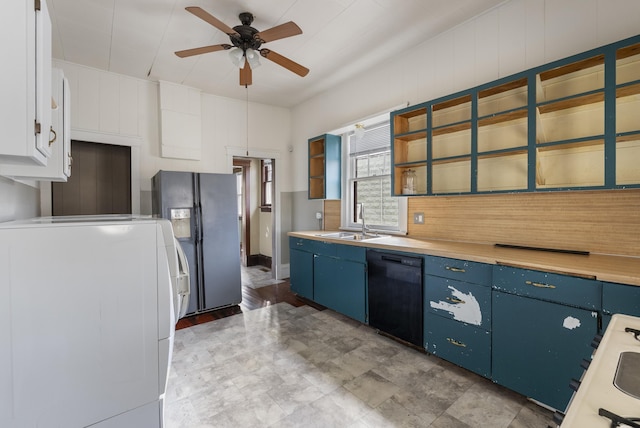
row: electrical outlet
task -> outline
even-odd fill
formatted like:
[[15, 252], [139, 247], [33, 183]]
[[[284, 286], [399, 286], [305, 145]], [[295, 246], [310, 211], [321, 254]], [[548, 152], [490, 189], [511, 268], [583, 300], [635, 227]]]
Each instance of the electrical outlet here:
[[321, 220], [322, 218], [322, 212], [316, 212], [316, 218], [317, 220]]
[[417, 212], [413, 214], [414, 225], [415, 224], [424, 224], [424, 213], [420, 212]]

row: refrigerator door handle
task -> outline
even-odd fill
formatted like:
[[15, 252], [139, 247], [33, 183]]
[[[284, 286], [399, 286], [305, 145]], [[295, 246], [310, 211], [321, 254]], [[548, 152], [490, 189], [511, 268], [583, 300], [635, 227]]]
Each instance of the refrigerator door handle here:
[[176, 290], [180, 304], [179, 314], [177, 314], [177, 319], [183, 318], [187, 311], [190, 292], [190, 272], [188, 262], [185, 253], [177, 239], [175, 241], [178, 258], [178, 264], [179, 270], [177, 278]]

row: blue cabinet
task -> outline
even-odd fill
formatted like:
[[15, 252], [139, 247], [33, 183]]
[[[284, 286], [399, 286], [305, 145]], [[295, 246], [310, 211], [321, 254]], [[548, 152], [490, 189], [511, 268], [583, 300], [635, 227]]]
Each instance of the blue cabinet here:
[[598, 332], [601, 286], [598, 281], [564, 275], [494, 265], [492, 301], [492, 378], [498, 383], [559, 410], [564, 411], [572, 394], [569, 384], [572, 378], [579, 379], [582, 373], [581, 360], [589, 358], [592, 352], [591, 341]]
[[[496, 192], [527, 192], [575, 189], [619, 189], [640, 186], [640, 171], [632, 160], [640, 156], [640, 126], [635, 113], [640, 106], [640, 73], [637, 65], [640, 61], [640, 35], [604, 46], [433, 100], [391, 112], [392, 195], [416, 195], [470, 194]], [[402, 176], [409, 171], [415, 176], [415, 185], [411, 191], [402, 187]]]
[[485, 377], [491, 377], [491, 332], [475, 326], [443, 317], [427, 312], [425, 316], [425, 347], [428, 352], [433, 354]]
[[314, 270], [314, 254], [309, 252], [291, 248], [290, 251], [290, 283], [291, 291], [303, 297], [313, 300], [314, 294], [313, 274]]
[[581, 359], [588, 359], [592, 353], [591, 342], [598, 331], [598, 315], [592, 311], [501, 292], [493, 291], [492, 376], [495, 382], [559, 410], [564, 411], [572, 394], [569, 384], [572, 378], [579, 379], [583, 371], [580, 365]]
[[367, 288], [366, 249], [361, 247], [290, 237], [290, 276], [291, 290], [295, 293], [361, 322], [367, 322]]
[[340, 199], [341, 195], [341, 137], [337, 135], [325, 134], [320, 136], [309, 139], [308, 143], [309, 147], [309, 161], [308, 165], [309, 171], [308, 195], [309, 199]]
[[616, 283], [604, 282], [602, 292], [602, 310], [603, 314], [602, 331], [606, 330], [612, 315], [617, 313], [640, 317], [640, 286], [635, 286]]
[[486, 377], [491, 377], [491, 281], [492, 269], [491, 265], [441, 257], [426, 256], [424, 266], [424, 346], [427, 351], [467, 369]]
[[349, 317], [364, 323], [366, 319], [366, 264], [326, 256], [316, 255], [314, 259], [314, 273], [313, 277], [314, 289], [314, 301]]

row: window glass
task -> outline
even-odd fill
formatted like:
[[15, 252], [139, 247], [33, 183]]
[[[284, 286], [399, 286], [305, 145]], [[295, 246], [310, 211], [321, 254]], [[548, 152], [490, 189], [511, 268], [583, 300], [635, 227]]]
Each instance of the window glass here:
[[401, 203], [402, 198], [391, 197], [391, 178], [390, 133], [389, 121], [366, 129], [361, 139], [356, 140], [355, 133], [351, 132], [347, 137], [349, 144], [349, 158], [347, 171], [348, 179], [348, 197], [347, 216], [350, 227], [361, 227], [362, 221], [356, 218], [358, 203], [364, 207], [364, 221], [367, 226], [374, 229], [400, 230]]

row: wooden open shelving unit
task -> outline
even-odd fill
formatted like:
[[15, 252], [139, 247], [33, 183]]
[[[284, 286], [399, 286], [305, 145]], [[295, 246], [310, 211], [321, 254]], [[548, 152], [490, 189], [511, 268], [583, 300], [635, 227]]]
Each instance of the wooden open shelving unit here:
[[392, 112], [393, 195], [402, 195], [402, 173], [409, 168], [421, 168], [423, 195], [482, 193], [492, 192], [582, 189], [603, 189], [640, 187], [640, 168], [636, 165], [640, 155], [640, 123], [637, 119], [640, 102], [640, 35], [444, 97]]
[[309, 176], [308, 199], [340, 199], [341, 188], [340, 184], [341, 176], [341, 148], [341, 141], [340, 136], [328, 134], [322, 135], [308, 140], [308, 158]]

